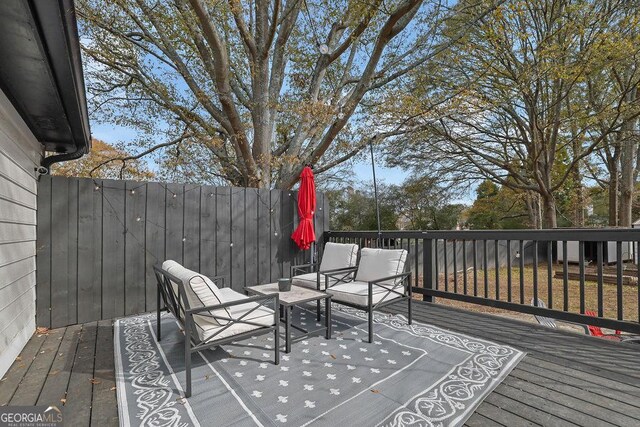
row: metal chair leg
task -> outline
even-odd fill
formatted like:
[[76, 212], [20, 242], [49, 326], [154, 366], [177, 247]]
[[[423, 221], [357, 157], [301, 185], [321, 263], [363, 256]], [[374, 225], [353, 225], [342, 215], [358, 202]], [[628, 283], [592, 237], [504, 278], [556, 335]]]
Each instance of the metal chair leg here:
[[192, 388], [191, 369], [191, 355], [190, 342], [189, 338], [185, 335], [185, 366], [186, 382], [186, 386], [185, 397], [191, 397]]
[[368, 342], [371, 343], [373, 342], [373, 310], [374, 309], [370, 308], [368, 314]]
[[161, 339], [161, 300], [160, 289], [158, 285], [157, 292], [157, 341], [159, 342]]
[[411, 325], [412, 323], [412, 300], [411, 295], [408, 300], [408, 324]]
[[280, 317], [277, 310], [274, 310], [274, 318], [275, 322], [274, 339], [274, 364], [279, 366], [280, 358], [280, 334], [279, 330], [280, 324]]

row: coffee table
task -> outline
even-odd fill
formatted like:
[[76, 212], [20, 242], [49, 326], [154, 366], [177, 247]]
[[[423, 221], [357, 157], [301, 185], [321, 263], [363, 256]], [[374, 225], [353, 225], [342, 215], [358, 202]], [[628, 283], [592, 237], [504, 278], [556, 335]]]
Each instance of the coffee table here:
[[[292, 341], [297, 341], [317, 332], [324, 330], [326, 339], [331, 339], [331, 295], [327, 293], [298, 286], [292, 285], [290, 291], [280, 292], [278, 287], [278, 283], [271, 283], [269, 284], [245, 287], [245, 289], [249, 294], [258, 295], [268, 295], [278, 293], [280, 306], [284, 312], [285, 332], [285, 352], [290, 354]], [[294, 306], [303, 304], [308, 302], [319, 301], [325, 299], [325, 326], [314, 330], [307, 330], [297, 325], [291, 325], [292, 310]], [[292, 327], [304, 333], [294, 339], [292, 335]]]

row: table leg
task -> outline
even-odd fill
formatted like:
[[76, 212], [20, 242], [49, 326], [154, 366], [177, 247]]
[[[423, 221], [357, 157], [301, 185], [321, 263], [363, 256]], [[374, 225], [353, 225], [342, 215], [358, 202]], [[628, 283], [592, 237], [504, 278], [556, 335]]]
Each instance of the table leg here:
[[290, 353], [291, 351], [291, 335], [290, 331], [291, 327], [291, 306], [286, 306], [285, 308], [284, 306], [285, 314], [285, 353]]
[[331, 339], [331, 297], [327, 297], [326, 299], [325, 297], [325, 312], [326, 332], [326, 339]]

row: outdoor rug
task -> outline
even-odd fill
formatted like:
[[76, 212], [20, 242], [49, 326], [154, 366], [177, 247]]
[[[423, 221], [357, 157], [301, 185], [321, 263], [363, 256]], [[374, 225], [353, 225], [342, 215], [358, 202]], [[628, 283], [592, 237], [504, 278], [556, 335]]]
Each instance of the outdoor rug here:
[[[162, 341], [157, 343], [155, 333], [155, 314], [118, 319], [115, 324], [115, 351], [118, 405], [121, 425], [226, 426], [342, 425], [347, 426], [439, 426], [462, 425], [484, 398], [503, 380], [525, 355], [514, 348], [415, 322], [410, 327], [403, 316], [376, 313], [374, 344], [367, 343], [366, 313], [334, 304], [332, 308], [333, 337], [330, 341], [319, 335], [294, 343], [290, 355], [282, 352], [280, 366], [273, 365], [273, 335], [259, 335], [241, 342], [193, 355], [193, 387], [191, 399], [182, 399], [185, 384], [184, 365], [184, 336], [174, 318], [166, 313], [162, 319]], [[315, 312], [311, 307], [295, 309], [295, 322], [314, 329], [316, 325]]]

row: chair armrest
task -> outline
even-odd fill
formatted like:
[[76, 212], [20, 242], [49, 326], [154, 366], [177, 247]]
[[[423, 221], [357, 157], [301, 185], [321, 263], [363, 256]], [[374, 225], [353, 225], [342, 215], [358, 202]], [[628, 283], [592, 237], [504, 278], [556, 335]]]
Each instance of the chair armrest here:
[[334, 269], [319, 271], [320, 274], [334, 273], [345, 272], [353, 272], [357, 271], [358, 266], [353, 266], [355, 267], [346, 267]]
[[195, 308], [190, 309], [185, 311], [186, 314], [197, 314], [202, 312], [215, 310], [222, 309], [233, 306], [245, 304], [255, 302], [261, 302], [270, 300], [274, 300], [276, 304], [276, 310], [279, 303], [279, 299], [278, 294], [273, 294], [271, 295], [262, 295], [256, 296], [219, 304]]
[[293, 277], [294, 275], [294, 271], [304, 271], [310, 267], [314, 267], [318, 264], [316, 263], [306, 263], [308, 264], [303, 264], [291, 266], [290, 269], [290, 277]]
[[390, 276], [370, 281], [368, 282], [370, 283], [377, 286], [385, 286], [380, 283], [389, 280], [402, 278], [403, 280], [410, 276], [412, 272], [405, 272], [407, 273], [403, 273], [396, 275]]

